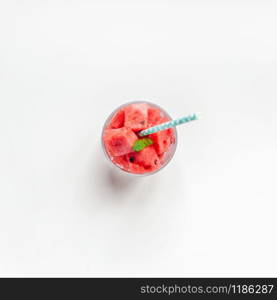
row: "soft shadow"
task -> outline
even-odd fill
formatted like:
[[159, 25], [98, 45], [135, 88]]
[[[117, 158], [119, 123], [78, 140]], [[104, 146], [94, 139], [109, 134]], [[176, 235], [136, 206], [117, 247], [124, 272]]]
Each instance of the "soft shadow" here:
[[141, 178], [129, 174], [122, 171], [113, 165], [108, 161], [100, 147], [96, 147], [94, 156], [93, 157], [93, 162], [92, 166], [90, 179], [93, 183], [93, 192], [98, 194], [100, 198], [115, 200], [121, 200], [131, 197], [135, 190], [135, 187], [140, 184]]
[[109, 182], [115, 192], [125, 190], [127, 190], [135, 186], [138, 181], [139, 178], [128, 174], [125, 174], [121, 171], [113, 168], [109, 168], [108, 177]]

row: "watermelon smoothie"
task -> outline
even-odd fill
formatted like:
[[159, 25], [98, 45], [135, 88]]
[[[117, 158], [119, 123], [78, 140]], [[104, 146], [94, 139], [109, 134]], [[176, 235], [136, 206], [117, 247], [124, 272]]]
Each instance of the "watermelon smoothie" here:
[[112, 163], [120, 169], [131, 174], [146, 175], [152, 174], [163, 168], [172, 158], [176, 150], [177, 132], [175, 128], [168, 129], [146, 136], [152, 140], [153, 144], [138, 152], [133, 150], [134, 143], [141, 138], [138, 133], [143, 130], [172, 120], [170, 116], [160, 107], [152, 103], [143, 101], [131, 102], [121, 106], [112, 113], [105, 123], [102, 134], [102, 144], [107, 157]]

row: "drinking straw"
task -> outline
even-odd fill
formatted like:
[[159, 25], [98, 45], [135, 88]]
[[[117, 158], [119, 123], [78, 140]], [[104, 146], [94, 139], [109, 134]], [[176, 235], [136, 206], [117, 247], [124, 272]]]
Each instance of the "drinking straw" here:
[[152, 127], [149, 128], [141, 131], [140, 133], [139, 131], [139, 136], [146, 136], [160, 131], [175, 127], [182, 124], [199, 119], [199, 116], [195, 114], [193, 114], [188, 116], [180, 118]]

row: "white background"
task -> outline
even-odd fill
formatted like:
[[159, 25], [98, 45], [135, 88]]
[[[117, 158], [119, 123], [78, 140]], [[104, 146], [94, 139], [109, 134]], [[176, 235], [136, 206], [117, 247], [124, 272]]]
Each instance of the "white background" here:
[[[277, 206], [276, 176], [277, 162], [277, 1], [152, 1], [94, 1], [90, 0], [54, 1], [16, 1], [0, 0], [0, 276], [246, 276], [277, 276], [276, 210]], [[111, 169], [99, 146], [102, 124], [113, 109], [127, 101], [144, 99], [155, 102], [176, 117], [201, 111], [203, 119], [180, 127], [178, 149], [173, 161], [159, 174], [148, 177], [131, 179]]]

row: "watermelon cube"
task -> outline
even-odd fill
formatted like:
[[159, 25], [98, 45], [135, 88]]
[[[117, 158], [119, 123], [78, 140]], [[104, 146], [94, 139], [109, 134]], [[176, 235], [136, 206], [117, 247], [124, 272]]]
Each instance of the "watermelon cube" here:
[[157, 125], [160, 120], [162, 116], [161, 115], [161, 111], [157, 108], [152, 107], [148, 109], [148, 125], [149, 127], [155, 125]]
[[114, 129], [107, 129], [104, 134], [104, 142], [106, 149], [110, 156], [120, 156], [124, 155], [133, 151], [132, 147], [137, 139], [138, 139], [135, 133], [131, 130], [123, 127], [124, 128]]
[[125, 113], [123, 109], [119, 110], [119, 111], [115, 113], [110, 122], [108, 126], [106, 127], [109, 129], [116, 129], [120, 128], [124, 126], [125, 118]]
[[[140, 165], [136, 164], [132, 164], [129, 166], [131, 166], [129, 170], [131, 170], [129, 171], [135, 174], [144, 174], [146, 171], [144, 167]], [[149, 171], [148, 169], [147, 171]]]
[[143, 130], [143, 129], [147, 128], [148, 121], [148, 105], [144, 103], [137, 103], [129, 106], [125, 107], [125, 127], [129, 128], [135, 131]]
[[136, 169], [138, 168], [133, 165], [138, 165], [144, 168], [144, 172], [147, 171], [153, 171], [160, 168], [161, 165], [160, 160], [153, 146], [149, 146], [138, 152], [129, 153], [127, 156], [129, 158], [130, 166], [130, 170]]
[[157, 108], [153, 107], [150, 107], [148, 110], [148, 127], [149, 127], [160, 124], [166, 122], [170, 120], [168, 117], [166, 117], [164, 113]]
[[174, 142], [174, 133], [172, 129], [169, 129], [161, 131], [155, 133], [148, 136], [153, 140], [154, 144], [153, 145], [155, 148], [158, 155], [161, 155], [167, 151], [172, 143]]
[[128, 170], [129, 168], [129, 161], [126, 155], [121, 155], [123, 156], [116, 156], [112, 158], [112, 160], [116, 165], [125, 170]]

